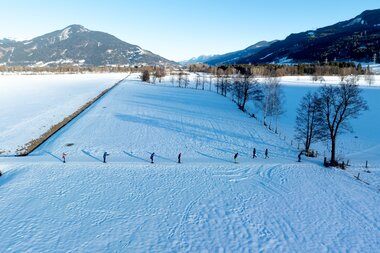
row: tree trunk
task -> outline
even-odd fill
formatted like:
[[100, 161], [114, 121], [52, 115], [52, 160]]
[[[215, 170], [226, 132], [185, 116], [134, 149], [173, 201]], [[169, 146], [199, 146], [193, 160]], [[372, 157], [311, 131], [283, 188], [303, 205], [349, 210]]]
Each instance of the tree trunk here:
[[307, 138], [305, 144], [305, 152], [308, 153], [309, 153], [310, 146], [311, 142], [309, 138], [309, 135], [307, 135]]
[[276, 123], [275, 130], [276, 135], [278, 132], [278, 114], [276, 114], [276, 121], [275, 125]]
[[334, 166], [335, 164], [336, 166], [337, 161], [336, 163], [336, 158], [335, 154], [336, 150], [336, 142], [335, 137], [331, 139], [331, 155], [330, 164]]

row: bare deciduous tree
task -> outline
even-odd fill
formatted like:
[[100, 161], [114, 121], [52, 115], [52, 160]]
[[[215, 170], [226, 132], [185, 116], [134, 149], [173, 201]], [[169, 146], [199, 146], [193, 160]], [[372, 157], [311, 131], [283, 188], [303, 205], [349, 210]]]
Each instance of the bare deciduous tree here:
[[198, 89], [198, 88], [201, 84], [201, 78], [198, 72], [196, 76], [195, 88]]
[[296, 135], [295, 136], [297, 140], [304, 143], [304, 151], [309, 154], [309, 150], [312, 143], [313, 142], [318, 140], [321, 132], [321, 129], [317, 123], [317, 119], [319, 108], [319, 101], [318, 94], [314, 93], [308, 92], [302, 99], [297, 109], [297, 113], [295, 131]]
[[361, 95], [361, 91], [357, 85], [357, 77], [346, 77], [342, 83], [338, 86], [325, 86], [321, 88], [319, 92], [320, 100], [320, 110], [318, 118], [318, 122], [324, 130], [325, 136], [331, 143], [331, 152], [330, 165], [337, 166], [336, 155], [336, 142], [338, 135], [344, 131], [351, 131], [352, 129], [349, 123], [349, 119], [357, 118], [361, 112], [368, 109], [367, 103]]
[[183, 80], [184, 73], [182, 70], [178, 72], [178, 76], [177, 79], [178, 83], [178, 87], [181, 87]]
[[188, 74], [184, 74], [183, 79], [184, 87], [187, 88], [187, 87], [190, 83], [189, 77]]
[[221, 95], [225, 96], [226, 97], [228, 92], [230, 91], [230, 87], [231, 85], [229, 76], [226, 74], [222, 76], [220, 85]]
[[245, 111], [246, 102], [250, 100], [259, 101], [263, 100], [263, 94], [261, 89], [256, 79], [253, 78], [255, 77], [249, 73], [251, 72], [245, 72], [243, 75], [239, 74], [234, 78], [233, 89], [234, 96], [235, 96], [237, 101], [236, 101], [240, 110]]
[[365, 71], [365, 80], [369, 85], [370, 86], [372, 85], [374, 81], [374, 77], [369, 66], [368, 65]]
[[205, 88], [206, 79], [205, 74], [206, 73], [202, 72], [202, 90], [206, 89]]
[[[277, 77], [270, 76], [266, 78], [262, 86], [263, 98], [257, 103], [263, 112], [264, 125], [267, 126], [267, 120], [268, 116], [274, 116], [276, 120], [276, 131], [277, 133], [278, 116], [283, 113], [283, 95], [279, 81]], [[272, 129], [272, 117], [270, 119], [269, 128]]]
[[154, 75], [157, 79], [158, 77], [159, 82], [161, 83], [163, 77], [165, 77], [166, 72], [164, 67], [156, 67], [154, 73]]
[[217, 69], [216, 74], [216, 85], [217, 93], [223, 94], [222, 93], [222, 81], [224, 73], [223, 69]]

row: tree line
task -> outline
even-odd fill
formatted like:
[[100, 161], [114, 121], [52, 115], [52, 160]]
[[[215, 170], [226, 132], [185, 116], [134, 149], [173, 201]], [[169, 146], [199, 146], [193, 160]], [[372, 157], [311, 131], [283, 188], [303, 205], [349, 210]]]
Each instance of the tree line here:
[[261, 64], [245, 65], [247, 64], [239, 65], [232, 65], [210, 66], [206, 64], [193, 64], [188, 67], [190, 72], [204, 72], [216, 75], [220, 70], [229, 72], [230, 73], [236, 73], [244, 69], [249, 68], [251, 72], [258, 76], [267, 76], [272, 75], [279, 76], [293, 76], [297, 75], [302, 76], [306, 75], [311, 76], [321, 76], [332, 75], [336, 76], [359, 75], [372, 74], [370, 68], [363, 68], [361, 64], [355, 65], [354, 63], [346, 62], [327, 62], [329, 63], [307, 64], [284, 65], [280, 64]]
[[124, 66], [120, 65], [116, 66], [76, 66], [72, 65], [50, 66], [37, 67], [35, 66], [12, 66], [0, 65], [0, 72], [19, 72], [42, 73], [89, 73], [93, 72], [94, 73], [125, 73], [129, 72], [132, 73], [137, 73], [141, 72], [146, 69], [152, 72], [158, 69], [162, 72], [161, 73], [165, 72], [165, 67], [157, 66]]

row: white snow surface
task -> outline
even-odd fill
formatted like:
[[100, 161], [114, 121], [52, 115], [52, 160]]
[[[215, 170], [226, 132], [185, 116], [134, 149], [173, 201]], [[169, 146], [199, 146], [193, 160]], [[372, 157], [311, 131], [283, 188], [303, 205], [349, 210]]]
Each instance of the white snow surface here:
[[[346, 171], [321, 167], [321, 158], [305, 160], [301, 163], [296, 162], [297, 150], [277, 135], [262, 127], [261, 123], [240, 112], [230, 100], [212, 92], [171, 87], [169, 83], [162, 85], [149, 85], [133, 80], [133, 76], [107, 94], [28, 157], [0, 157], [0, 170], [5, 173], [0, 179], [0, 219], [2, 228], [0, 232], [0, 251], [5, 252], [255, 252], [377, 252], [380, 247], [380, 178], [379, 167], [371, 167], [371, 173], [364, 173], [362, 167], [352, 166]], [[106, 164], [102, 164], [101, 157], [104, 151], [111, 153]], [[368, 185], [352, 177], [359, 171]], [[150, 152], [156, 152], [155, 164], [149, 164]], [[63, 164], [60, 157], [63, 151], [68, 153], [67, 163]], [[233, 163], [232, 155], [239, 151], [238, 164]], [[259, 156], [252, 160], [251, 153], [255, 146]], [[265, 147], [269, 149], [269, 159], [262, 158]], [[182, 153], [182, 164], [176, 164], [178, 152]]]
[[15, 154], [17, 149], [44, 133], [53, 125], [61, 121], [67, 116], [74, 112], [81, 106], [95, 97], [105, 89], [111, 86], [116, 82], [126, 76], [126, 74], [83, 74], [79, 75], [0, 75], [0, 82], [0, 151], [4, 152], [8, 155]]

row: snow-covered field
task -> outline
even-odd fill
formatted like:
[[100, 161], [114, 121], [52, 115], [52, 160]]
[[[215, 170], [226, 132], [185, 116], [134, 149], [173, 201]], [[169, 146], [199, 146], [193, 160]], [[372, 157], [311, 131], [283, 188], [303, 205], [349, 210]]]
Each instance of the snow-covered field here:
[[[166, 85], [147, 85], [129, 78], [97, 102], [28, 157], [0, 157], [0, 170], [6, 173], [0, 178], [0, 252], [244, 252], [377, 252], [380, 247], [380, 194], [379, 167], [371, 167], [372, 172], [364, 176], [369, 185], [353, 178], [353, 173], [363, 168], [351, 167], [346, 171], [323, 168], [321, 159], [307, 159], [301, 163], [296, 162], [297, 150], [277, 135], [266, 129], [259, 122], [240, 112], [230, 100], [212, 92], [170, 87]], [[102, 164], [101, 157], [104, 151], [109, 152], [108, 163]], [[67, 163], [63, 164], [60, 159], [62, 152], [68, 152]], [[156, 152], [155, 164], [149, 164], [150, 152]], [[183, 164], [177, 164], [176, 160], [178, 152], [182, 152]], [[239, 164], [234, 164], [232, 158], [235, 152], [239, 153]], [[259, 157], [252, 160], [251, 153], [255, 146]], [[263, 157], [264, 148], [269, 148], [269, 160]], [[289, 95], [298, 92], [289, 90]]]
[[70, 75], [0, 75], [0, 154], [10, 155], [15, 154], [17, 149], [24, 146], [28, 142], [38, 137], [45, 132], [53, 125], [59, 122], [90, 100], [94, 98], [104, 90], [126, 76], [126, 74], [92, 74]]
[[[285, 77], [280, 77], [281, 83], [284, 85], [299, 86], [306, 86], [304, 85], [310, 86], [310, 85], [314, 86], [318, 86], [326, 84], [328, 85], [331, 84], [339, 84], [342, 80], [340, 76], [324, 76], [323, 75], [322, 80], [314, 81], [312, 76], [283, 76]], [[380, 75], [372, 75], [371, 78], [372, 81], [370, 85], [364, 76], [358, 76], [358, 79], [357, 84], [361, 86], [377, 87], [380, 86]], [[263, 78], [259, 78], [259, 80], [264, 80]]]
[[[364, 165], [367, 160], [378, 168], [380, 165], [380, 125], [378, 119], [380, 115], [380, 105], [379, 101], [380, 93], [380, 76], [374, 76], [375, 81], [370, 88], [361, 78], [359, 82], [363, 98], [368, 102], [369, 110], [362, 112], [358, 118], [351, 121], [353, 132], [347, 132], [338, 137], [338, 142], [337, 153], [340, 160], [349, 160], [357, 165]], [[339, 77], [324, 77], [326, 83], [312, 82], [310, 77], [282, 77], [281, 82], [285, 100], [284, 107], [285, 111], [279, 120], [279, 132], [286, 137], [288, 142], [292, 141], [295, 147], [299, 145], [294, 139], [294, 131], [296, 116], [296, 111], [303, 96], [308, 92], [315, 92], [321, 85], [328, 84], [337, 84], [341, 81]], [[329, 142], [324, 143], [316, 143], [312, 148], [318, 150], [320, 154], [324, 154], [328, 155], [330, 151]], [[253, 112], [260, 118], [261, 113], [257, 110], [253, 104], [249, 104], [249, 109]]]
[[301, 165], [264, 162], [260, 161], [238, 165], [225, 163], [200, 165], [192, 163], [180, 165], [158, 163], [154, 166], [144, 162], [136, 164], [113, 162], [103, 165], [98, 162], [83, 163], [71, 162], [65, 165], [58, 163], [33, 163], [16, 166], [0, 179], [0, 211], [1, 235], [0, 248], [3, 252], [198, 252], [206, 251], [213, 252], [376, 252], [380, 246], [379, 192], [337, 170], [326, 169], [309, 162]]

